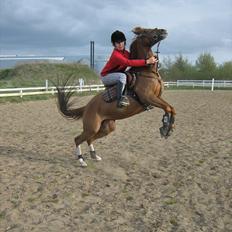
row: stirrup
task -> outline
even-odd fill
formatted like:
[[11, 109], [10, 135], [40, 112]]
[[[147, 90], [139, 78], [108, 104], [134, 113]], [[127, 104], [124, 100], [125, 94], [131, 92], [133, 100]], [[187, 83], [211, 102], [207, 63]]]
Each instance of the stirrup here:
[[127, 106], [130, 104], [128, 98], [126, 96], [122, 96], [122, 97], [118, 103], [117, 102], [117, 107], [121, 107], [119, 108]]

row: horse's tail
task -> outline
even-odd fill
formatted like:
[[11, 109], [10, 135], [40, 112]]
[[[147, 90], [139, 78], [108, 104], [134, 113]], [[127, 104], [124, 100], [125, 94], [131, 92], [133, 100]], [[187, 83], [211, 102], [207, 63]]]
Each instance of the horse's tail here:
[[64, 117], [75, 119], [79, 119], [82, 117], [85, 110], [85, 107], [86, 106], [75, 109], [73, 108], [74, 102], [70, 99], [74, 92], [69, 89], [70, 90], [65, 90], [65, 88], [56, 86], [57, 92], [57, 97], [58, 103], [57, 101], [57, 106], [59, 110]]

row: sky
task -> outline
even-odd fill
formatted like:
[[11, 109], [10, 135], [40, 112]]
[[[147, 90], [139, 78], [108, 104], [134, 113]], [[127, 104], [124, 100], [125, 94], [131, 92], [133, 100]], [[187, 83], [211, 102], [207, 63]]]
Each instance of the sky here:
[[[95, 41], [95, 56], [104, 55], [109, 56], [112, 50], [112, 46], [110, 40], [111, 33], [116, 30], [120, 30], [124, 32], [127, 38], [127, 49], [135, 35], [131, 31], [134, 27], [139, 26], [146, 28], [162, 28], [168, 30], [168, 36], [160, 45], [160, 57], [175, 57], [181, 54], [193, 63], [201, 53], [209, 53], [214, 56], [216, 62], [221, 63], [232, 60], [232, 0], [123, 0], [39, 0], [0, 0], [0, 55], [8, 55], [12, 54], [25, 55], [43, 55], [64, 56], [89, 55], [90, 40]], [[152, 48], [155, 52], [156, 47]]]

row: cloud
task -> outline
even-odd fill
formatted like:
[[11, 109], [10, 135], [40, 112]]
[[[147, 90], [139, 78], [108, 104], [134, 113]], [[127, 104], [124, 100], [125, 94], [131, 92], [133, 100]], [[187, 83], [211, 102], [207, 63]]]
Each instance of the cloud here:
[[22, 54], [32, 53], [44, 53], [54, 55], [58, 54], [73, 55], [79, 53], [89, 53], [89, 41], [94, 39], [95, 43], [96, 52], [103, 53], [109, 53], [111, 49], [110, 38], [111, 32], [117, 29], [124, 31], [127, 36], [129, 43], [133, 37], [132, 28], [139, 25], [146, 27], [156, 27], [168, 29], [169, 35], [162, 45], [162, 49], [165, 54], [175, 54], [180, 53], [184, 54], [199, 53], [205, 50], [212, 52], [221, 48], [229, 51], [232, 47], [231, 43], [232, 35], [231, 23], [232, 15], [232, 4], [230, 0], [213, 1], [209, 0], [202, 1], [198, 0], [183, 0], [159, 1], [145, 0], [142, 2], [139, 0], [130, 1], [116, 0], [118, 1], [108, 0], [97, 1], [93, 0], [69, 0], [65, 1], [61, 0], [0, 0], [0, 53], [7, 53], [16, 51]]

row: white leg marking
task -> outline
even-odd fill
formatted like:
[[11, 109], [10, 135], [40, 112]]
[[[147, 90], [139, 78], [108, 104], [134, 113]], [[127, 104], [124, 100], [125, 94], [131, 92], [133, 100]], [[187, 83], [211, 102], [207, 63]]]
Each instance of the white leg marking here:
[[77, 156], [82, 155], [81, 149], [81, 145], [79, 145], [76, 149], [76, 154]]
[[90, 151], [95, 151], [93, 144], [91, 144], [89, 145]]
[[91, 158], [97, 161], [101, 161], [102, 159], [100, 156], [96, 155], [96, 154], [93, 144], [91, 144], [89, 145]]
[[87, 165], [87, 164], [83, 159], [81, 149], [81, 145], [79, 145], [76, 149], [76, 154], [79, 161], [82, 167], [86, 167]]

